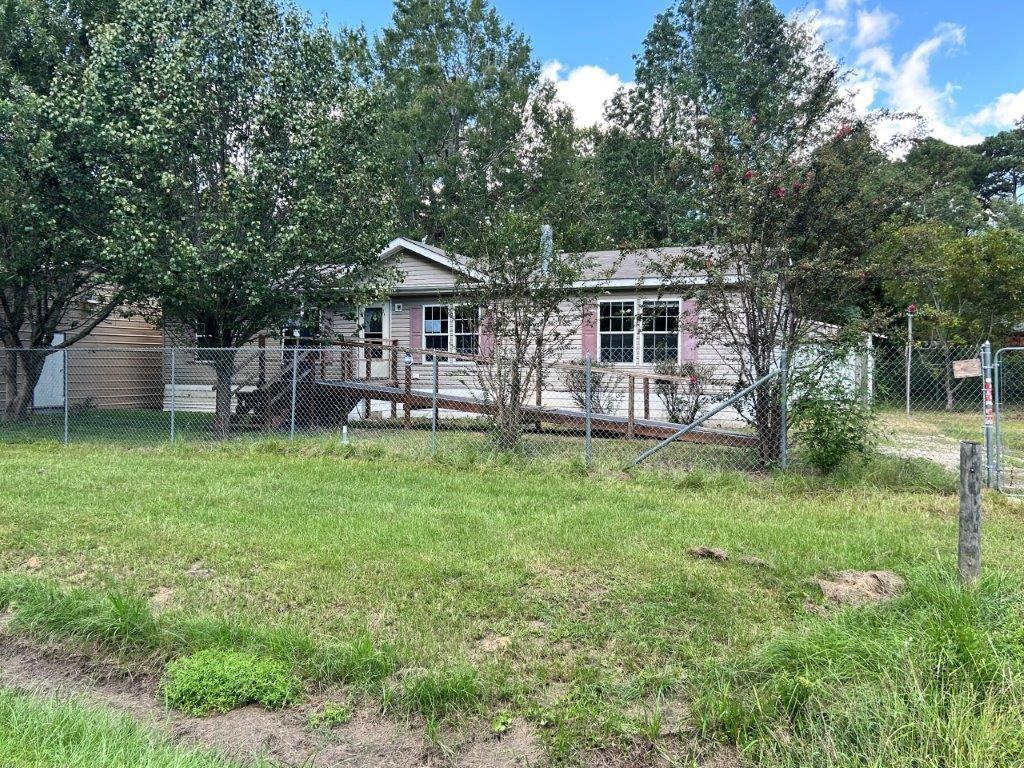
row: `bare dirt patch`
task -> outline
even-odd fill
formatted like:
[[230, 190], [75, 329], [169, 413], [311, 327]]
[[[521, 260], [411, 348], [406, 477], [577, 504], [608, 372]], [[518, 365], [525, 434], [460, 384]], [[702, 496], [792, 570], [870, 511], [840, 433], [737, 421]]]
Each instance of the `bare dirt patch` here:
[[468, 738], [454, 755], [443, 755], [423, 738], [421, 729], [410, 723], [394, 722], [365, 709], [357, 711], [347, 723], [329, 728], [311, 728], [308, 717], [322, 702], [316, 697], [299, 707], [275, 713], [252, 705], [220, 715], [193, 718], [165, 708], [159, 697], [157, 676], [150, 672], [133, 676], [118, 664], [58, 647], [42, 646], [0, 631], [0, 685], [30, 693], [62, 699], [75, 698], [124, 713], [168, 734], [176, 743], [205, 747], [229, 758], [247, 762], [261, 755], [280, 765], [308, 768], [409, 768], [424, 766], [452, 766], [456, 768], [516, 768], [544, 764], [544, 749], [536, 729], [518, 719], [502, 735], [486, 732]]
[[854, 606], [887, 600], [901, 593], [905, 587], [905, 580], [896, 573], [889, 571], [844, 571], [833, 574], [830, 578], [816, 579], [826, 601], [835, 606], [850, 605]]
[[356, 714], [350, 722], [326, 732], [310, 730], [306, 706], [275, 713], [251, 705], [222, 715], [197, 718], [166, 710], [158, 698], [155, 675], [129, 676], [115, 664], [97, 661], [83, 655], [70, 654], [64, 649], [40, 647], [7, 635], [0, 635], [0, 684], [31, 693], [62, 698], [75, 697], [131, 715], [150, 726], [166, 731], [176, 742], [206, 747], [233, 759], [248, 760], [260, 754], [286, 766], [378, 766], [382, 768], [405, 768], [438, 764], [426, 742], [409, 726], [390, 722], [364, 711]]
[[698, 559], [707, 559], [722, 562], [728, 560], [728, 555], [725, 550], [717, 548], [701, 546], [692, 547], [687, 550], [687, 554], [692, 557]]

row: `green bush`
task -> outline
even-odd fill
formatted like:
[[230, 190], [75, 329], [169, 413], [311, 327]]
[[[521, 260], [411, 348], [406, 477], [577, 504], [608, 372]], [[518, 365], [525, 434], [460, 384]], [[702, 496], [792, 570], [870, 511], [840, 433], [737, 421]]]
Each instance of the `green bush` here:
[[792, 423], [800, 452], [812, 467], [824, 474], [830, 474], [852, 459], [862, 459], [869, 455], [876, 441], [875, 417], [871, 408], [858, 393], [848, 392], [841, 384], [831, 388], [818, 384], [808, 388], [794, 403]]
[[222, 713], [250, 703], [257, 703], [269, 709], [276, 709], [292, 703], [298, 695], [298, 683], [287, 667], [279, 662], [243, 652], [222, 650], [203, 650], [191, 655], [183, 657], [167, 665], [160, 687], [168, 704], [190, 715], [203, 715], [215, 712]]

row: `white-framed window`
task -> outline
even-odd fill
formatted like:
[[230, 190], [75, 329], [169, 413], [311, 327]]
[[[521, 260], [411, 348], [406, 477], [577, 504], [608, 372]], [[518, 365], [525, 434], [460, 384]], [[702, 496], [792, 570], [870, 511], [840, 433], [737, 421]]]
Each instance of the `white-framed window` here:
[[[451, 352], [468, 355], [477, 355], [479, 350], [480, 312], [478, 307], [459, 305], [424, 305], [423, 310], [423, 324], [422, 328], [424, 349]], [[424, 357], [426, 362], [431, 362], [434, 356], [429, 354]], [[438, 356], [438, 360], [445, 361], [449, 358]]]
[[635, 362], [636, 302], [632, 300], [606, 300], [599, 303], [599, 358], [601, 363], [624, 363], [631, 364]]
[[676, 300], [645, 300], [642, 304], [640, 327], [642, 364], [655, 364], [665, 362], [678, 362], [680, 353], [679, 333], [680, 325], [680, 302]]
[[[449, 320], [450, 308], [446, 305], [424, 305], [423, 310], [423, 336], [424, 348], [449, 351], [450, 347], [450, 324]], [[425, 359], [429, 361], [434, 358], [429, 354]], [[447, 358], [438, 358], [443, 360]]]

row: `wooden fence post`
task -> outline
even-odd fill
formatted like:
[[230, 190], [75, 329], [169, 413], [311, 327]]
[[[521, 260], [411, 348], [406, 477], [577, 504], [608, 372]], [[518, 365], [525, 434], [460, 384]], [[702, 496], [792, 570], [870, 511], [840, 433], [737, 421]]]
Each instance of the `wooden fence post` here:
[[960, 487], [958, 555], [958, 568], [961, 580], [965, 584], [973, 584], [980, 574], [981, 554], [981, 514], [983, 477], [980, 445], [976, 442], [964, 441], [960, 443]]
[[[391, 377], [390, 385], [396, 389], [398, 386], [398, 340], [393, 338], [392, 342], [390, 367]], [[397, 400], [392, 400], [391, 405], [391, 420], [397, 419]]]
[[648, 377], [644, 377], [643, 383], [644, 419], [646, 420], [650, 420], [650, 380]]
[[628, 409], [627, 432], [627, 439], [633, 439], [635, 427], [635, 376], [631, 375], [628, 378]]

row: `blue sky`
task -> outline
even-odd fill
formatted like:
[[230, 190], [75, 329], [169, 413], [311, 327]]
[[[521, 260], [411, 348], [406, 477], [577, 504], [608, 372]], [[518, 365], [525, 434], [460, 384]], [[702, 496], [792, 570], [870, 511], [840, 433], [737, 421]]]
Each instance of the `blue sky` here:
[[[965, 143], [1009, 126], [1024, 114], [1024, 47], [1019, 42], [1019, 32], [1024, 26], [1024, 0], [777, 0], [778, 7], [786, 13], [800, 13], [812, 20], [832, 51], [853, 69], [854, 101], [860, 109], [886, 107], [919, 112], [927, 119], [930, 132], [950, 142]], [[557, 82], [561, 97], [575, 108], [578, 122], [589, 123], [599, 120], [603, 101], [620, 85], [632, 80], [634, 55], [657, 14], [669, 5], [669, 0], [493, 0], [501, 14], [529, 36], [547, 75]], [[317, 18], [325, 16], [333, 27], [364, 25], [372, 32], [387, 24], [392, 10], [391, 0], [297, 0]]]

